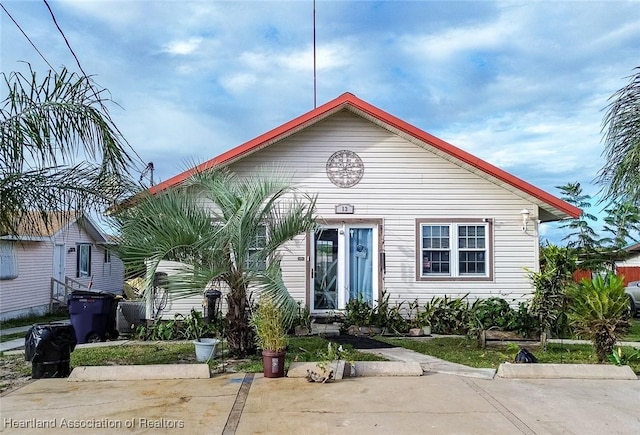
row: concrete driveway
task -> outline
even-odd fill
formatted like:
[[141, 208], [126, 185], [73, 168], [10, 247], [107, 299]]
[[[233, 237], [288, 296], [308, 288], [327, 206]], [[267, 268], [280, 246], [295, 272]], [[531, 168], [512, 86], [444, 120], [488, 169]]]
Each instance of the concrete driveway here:
[[511, 380], [507, 379], [481, 380], [441, 374], [430, 374], [420, 377], [383, 377], [351, 378], [328, 384], [309, 383], [303, 379], [267, 379], [259, 375], [227, 374], [205, 379], [71, 382], [66, 379], [41, 379], [0, 398], [0, 432], [22, 434], [90, 433], [95, 434], [131, 433], [248, 434], [496, 434], [638, 434], [640, 426], [640, 381], [570, 380]]

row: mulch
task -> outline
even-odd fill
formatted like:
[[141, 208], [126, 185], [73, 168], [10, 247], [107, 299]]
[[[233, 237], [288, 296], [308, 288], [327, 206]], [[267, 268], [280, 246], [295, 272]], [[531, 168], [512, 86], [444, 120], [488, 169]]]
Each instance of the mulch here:
[[350, 345], [357, 349], [376, 349], [391, 348], [398, 347], [393, 345], [376, 340], [365, 336], [345, 335], [344, 334], [337, 336], [330, 336], [326, 337], [326, 339], [339, 344], [346, 345]]

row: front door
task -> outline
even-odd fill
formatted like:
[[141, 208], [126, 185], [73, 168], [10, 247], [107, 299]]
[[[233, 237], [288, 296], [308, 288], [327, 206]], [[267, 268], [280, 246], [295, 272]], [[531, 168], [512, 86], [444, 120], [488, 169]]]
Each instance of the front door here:
[[54, 248], [53, 265], [53, 277], [59, 282], [55, 282], [54, 287], [54, 295], [59, 296], [64, 296], [65, 268], [65, 261], [66, 249], [64, 244], [56, 244]]
[[325, 312], [344, 309], [349, 301], [353, 299], [361, 299], [368, 302], [373, 306], [377, 305], [378, 285], [377, 225], [369, 224], [354, 224], [344, 223], [340, 224], [324, 226], [314, 234], [311, 259], [311, 286], [312, 296], [310, 302], [312, 312]]

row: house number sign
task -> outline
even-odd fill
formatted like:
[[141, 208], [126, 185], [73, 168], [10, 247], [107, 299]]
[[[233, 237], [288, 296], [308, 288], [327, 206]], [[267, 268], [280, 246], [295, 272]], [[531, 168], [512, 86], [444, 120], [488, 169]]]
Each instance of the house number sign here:
[[354, 214], [354, 206], [350, 204], [340, 204], [335, 206], [335, 213], [338, 214]]

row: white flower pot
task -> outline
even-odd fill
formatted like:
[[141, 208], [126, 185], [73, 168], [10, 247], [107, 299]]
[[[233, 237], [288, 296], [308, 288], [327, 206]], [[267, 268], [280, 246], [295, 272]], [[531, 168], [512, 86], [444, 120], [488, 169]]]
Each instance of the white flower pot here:
[[201, 338], [199, 341], [197, 340], [194, 341], [195, 346], [196, 358], [198, 362], [206, 362], [216, 357], [216, 347], [220, 340], [213, 338]]

